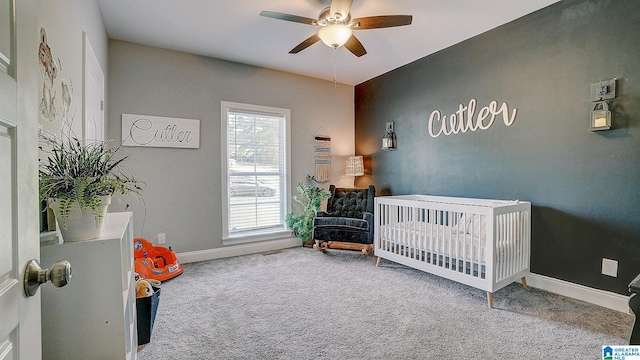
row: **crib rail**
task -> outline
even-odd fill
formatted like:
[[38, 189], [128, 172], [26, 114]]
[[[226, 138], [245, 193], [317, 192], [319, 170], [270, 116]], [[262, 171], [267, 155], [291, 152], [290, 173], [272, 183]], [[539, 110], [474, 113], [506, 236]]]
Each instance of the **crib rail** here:
[[530, 237], [530, 202], [509, 202], [493, 200], [454, 198], [417, 195], [403, 196], [377, 197], [375, 215], [375, 255], [491, 292], [496, 290], [522, 277], [529, 269]]

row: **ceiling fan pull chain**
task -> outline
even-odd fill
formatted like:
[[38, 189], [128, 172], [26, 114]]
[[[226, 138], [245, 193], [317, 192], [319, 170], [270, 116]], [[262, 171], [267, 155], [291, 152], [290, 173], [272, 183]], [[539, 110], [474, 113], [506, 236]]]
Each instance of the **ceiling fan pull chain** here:
[[334, 47], [333, 50], [333, 71], [334, 69], [333, 76], [334, 88], [337, 88], [337, 82], [336, 77], [337, 79], [336, 70], [336, 47]]

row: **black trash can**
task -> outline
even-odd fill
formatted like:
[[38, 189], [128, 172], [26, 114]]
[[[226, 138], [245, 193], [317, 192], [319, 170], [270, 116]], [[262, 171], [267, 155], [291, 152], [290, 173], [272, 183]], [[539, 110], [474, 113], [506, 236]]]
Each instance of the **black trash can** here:
[[151, 335], [159, 302], [160, 292], [161, 289], [157, 287], [153, 287], [154, 292], [152, 296], [136, 299], [137, 323], [137, 329], [138, 345], [146, 344], [150, 342]]

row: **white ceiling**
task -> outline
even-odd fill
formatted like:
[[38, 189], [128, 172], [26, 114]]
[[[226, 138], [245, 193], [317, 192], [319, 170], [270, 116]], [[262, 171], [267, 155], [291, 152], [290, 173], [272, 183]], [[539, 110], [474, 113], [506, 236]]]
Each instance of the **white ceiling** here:
[[[196, 54], [329, 80], [334, 78], [334, 50], [319, 42], [295, 55], [287, 53], [318, 30], [313, 26], [263, 17], [259, 15], [262, 10], [292, 14], [316, 19], [323, 8], [329, 5], [329, 0], [99, 0], [107, 32], [109, 38], [127, 41]], [[368, 53], [358, 59], [343, 47], [335, 50], [335, 70], [338, 83], [355, 85], [547, 6], [559, 0], [354, 0], [351, 12], [353, 18], [381, 15], [413, 15], [413, 22], [410, 26], [354, 31]]]

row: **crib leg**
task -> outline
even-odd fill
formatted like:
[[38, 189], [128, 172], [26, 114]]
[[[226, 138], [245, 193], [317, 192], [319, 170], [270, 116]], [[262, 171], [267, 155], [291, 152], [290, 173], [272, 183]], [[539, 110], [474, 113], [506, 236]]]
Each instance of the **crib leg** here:
[[493, 293], [489, 292], [487, 292], [488, 307], [491, 309], [493, 308]]
[[379, 266], [381, 262], [381, 259], [383, 258], [379, 257], [377, 258], [376, 267], [380, 267]]
[[528, 289], [528, 286], [526, 282], [526, 278], [524, 277], [521, 278], [521, 279], [523, 287], [525, 288], [523, 289]]

